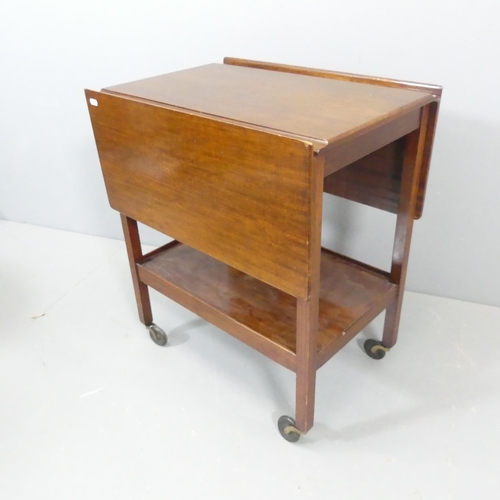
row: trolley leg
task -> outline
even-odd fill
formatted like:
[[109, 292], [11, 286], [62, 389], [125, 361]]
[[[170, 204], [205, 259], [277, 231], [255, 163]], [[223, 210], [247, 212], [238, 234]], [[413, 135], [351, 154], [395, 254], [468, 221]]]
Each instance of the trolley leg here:
[[316, 296], [315, 300], [307, 300], [297, 299], [297, 336], [296, 353], [297, 357], [296, 380], [296, 419], [297, 427], [300, 432], [305, 433], [310, 430], [314, 422], [316, 371], [317, 334], [318, 324], [318, 299]]
[[296, 337], [296, 422], [297, 428], [302, 434], [310, 430], [314, 422], [315, 391], [316, 379], [316, 365], [317, 351], [320, 279], [321, 243], [322, 207], [324, 171], [324, 162], [322, 158], [318, 158], [311, 165], [311, 226], [309, 251], [310, 273], [309, 283], [310, 287], [309, 297], [305, 299], [297, 298]]
[[278, 428], [281, 434], [287, 441], [294, 442], [298, 441], [301, 434], [307, 433], [313, 425], [314, 421], [315, 392], [317, 363], [318, 327], [320, 284], [322, 205], [324, 182], [324, 159], [318, 155], [312, 161], [310, 167], [310, 218], [311, 224], [309, 238], [309, 293], [307, 298], [297, 298], [296, 329], [296, 419], [283, 415], [278, 421]]
[[396, 225], [396, 229], [390, 278], [391, 282], [397, 284], [399, 288], [395, 301], [387, 307], [383, 335], [383, 345], [388, 348], [394, 347], [397, 339], [408, 264], [415, 209], [417, 201], [421, 163], [425, 145], [425, 141], [429, 109], [427, 105], [422, 114], [420, 128], [409, 134], [406, 140], [399, 204]]
[[140, 321], [146, 326], [150, 326], [153, 322], [152, 317], [152, 313], [148, 288], [144, 283], [140, 281], [137, 270], [137, 264], [141, 261], [143, 256], [141, 247], [137, 221], [122, 214], [120, 214], [127, 250], [132, 277]]
[[403, 294], [400, 293], [395, 301], [388, 306], [386, 310], [385, 320], [384, 321], [383, 338], [382, 342], [384, 347], [390, 349], [396, 344], [398, 335], [400, 318], [401, 314]]

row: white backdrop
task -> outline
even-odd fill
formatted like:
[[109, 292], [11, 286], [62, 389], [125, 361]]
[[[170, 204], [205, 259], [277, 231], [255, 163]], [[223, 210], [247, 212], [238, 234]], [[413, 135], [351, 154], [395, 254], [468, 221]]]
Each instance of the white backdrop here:
[[[96, 235], [121, 238], [118, 216], [108, 206], [83, 93], [84, 86], [93, 89], [221, 60], [226, 55], [442, 84], [444, 92], [423, 220], [416, 222], [408, 280], [410, 290], [500, 306], [500, 100], [498, 86], [500, 79], [500, 4], [499, 0], [457, 1], [445, 0], [361, 0], [341, 3], [330, 0], [227, 0], [167, 2], [156, 0], [91, 0], [70, 2], [61, 0], [1, 0], [0, 15], [0, 218]], [[329, 197], [325, 201], [324, 243], [381, 266], [389, 265], [395, 216]], [[146, 242], [159, 243], [159, 235], [146, 231]]]

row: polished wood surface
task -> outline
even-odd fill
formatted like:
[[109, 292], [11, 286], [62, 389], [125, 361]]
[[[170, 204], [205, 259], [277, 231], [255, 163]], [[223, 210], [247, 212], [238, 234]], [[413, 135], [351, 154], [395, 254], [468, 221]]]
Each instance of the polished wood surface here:
[[311, 192], [310, 179], [314, 163], [312, 146], [304, 142], [184, 113], [102, 93], [88, 92], [88, 98], [96, 99], [99, 105], [89, 107], [110, 204], [117, 211], [167, 234], [172, 237], [297, 297], [308, 298], [310, 269], [308, 244], [311, 224]]
[[[265, 353], [273, 358], [273, 344], [293, 355], [297, 353], [297, 306], [295, 298], [186, 245], [177, 244], [164, 251], [155, 254], [137, 267], [141, 280], [164, 293], [161, 283], [168, 283], [171, 289], [182, 291], [192, 299], [203, 303], [251, 331], [268, 340]], [[388, 280], [386, 273], [377, 271], [327, 250], [321, 252], [321, 274], [319, 296], [318, 332], [317, 349], [318, 354], [343, 338], [347, 330], [362, 316], [373, 309], [380, 297], [384, 298], [375, 314], [379, 314], [394, 296], [397, 287]]]
[[362, 83], [393, 88], [403, 88], [415, 91], [420, 91], [433, 94], [437, 97], [441, 96], [442, 92], [442, 87], [437, 85], [406, 81], [373, 76], [355, 74], [328, 70], [311, 68], [291, 65], [229, 57], [224, 57], [224, 64], [267, 70], [291, 73], [296, 74], [347, 81], [355, 83]]
[[[422, 213], [441, 90], [438, 86], [230, 58], [222, 65], [209, 65], [105, 89], [101, 92], [85, 91], [110, 204], [121, 213], [140, 320], [147, 325], [153, 322], [147, 286], [154, 288], [282, 365], [296, 372], [296, 429], [305, 434], [314, 423], [316, 371], [380, 313], [387, 310], [382, 341], [390, 349], [397, 341], [413, 223]], [[398, 214], [391, 270], [387, 273], [321, 247], [322, 191]], [[172, 242], [143, 256], [136, 221], [142, 222], [176, 239]]]
[[296, 372], [297, 376], [296, 391], [296, 424], [298, 429], [305, 433], [313, 426], [314, 420], [315, 393], [317, 360], [318, 329], [321, 271], [321, 239], [322, 217], [322, 204], [324, 184], [324, 162], [322, 157], [318, 157], [311, 174], [311, 211], [309, 241], [308, 249], [309, 253], [310, 271], [309, 281], [310, 285], [310, 293], [308, 299], [297, 298], [296, 305], [297, 309], [296, 320]]
[[[439, 103], [442, 93], [442, 86], [407, 81], [294, 66], [227, 57], [223, 60], [225, 64], [277, 72], [324, 78], [332, 80], [360, 83], [397, 89], [405, 89], [430, 95], [429, 122], [426, 131], [424, 153], [421, 160], [418, 194], [413, 216], [416, 220], [422, 216], [431, 157], [437, 122]], [[402, 137], [419, 127], [420, 115], [409, 115], [405, 117], [394, 118], [388, 123], [373, 130], [365, 130], [361, 137], [349, 137], [350, 145], [336, 144], [322, 151], [326, 158], [325, 174], [329, 175]], [[396, 165], [382, 165], [376, 156], [370, 160], [358, 164], [352, 177], [346, 175], [339, 181], [343, 185], [341, 191], [346, 194], [348, 199], [396, 213], [398, 208], [391, 201], [391, 193], [384, 184], [386, 172]], [[330, 188], [327, 192], [341, 196], [340, 192], [333, 192], [336, 181], [335, 175], [327, 184]], [[375, 204], [377, 198], [371, 195], [377, 191], [381, 193], [380, 202]], [[373, 177], [374, 168], [380, 170], [379, 176]], [[357, 178], [361, 178], [361, 183], [367, 190], [361, 190]], [[402, 163], [397, 176], [401, 178]], [[399, 192], [400, 186], [395, 189]]]
[[[427, 119], [427, 124], [422, 156], [420, 168], [420, 172], [418, 180], [419, 184], [416, 203], [413, 211], [415, 220], [421, 218], [423, 212], [425, 196], [427, 185], [433, 146], [437, 125], [440, 101], [438, 100], [429, 104], [429, 115]], [[441, 96], [441, 92], [438, 93], [439, 97]]]
[[177, 107], [289, 134], [313, 143], [316, 150], [349, 137], [353, 138], [419, 108], [433, 100], [429, 94], [407, 90], [372, 86], [363, 83], [355, 84], [351, 82], [228, 65], [212, 64], [108, 88], [104, 91]]
[[399, 205], [403, 161], [406, 136], [377, 150], [333, 174], [327, 176], [324, 180], [324, 191], [328, 193], [393, 213], [397, 213]]

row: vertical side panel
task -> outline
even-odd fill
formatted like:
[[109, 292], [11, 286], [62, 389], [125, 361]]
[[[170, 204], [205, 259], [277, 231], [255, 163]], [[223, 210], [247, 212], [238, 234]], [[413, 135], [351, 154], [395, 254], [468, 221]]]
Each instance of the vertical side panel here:
[[405, 136], [343, 168], [325, 177], [325, 192], [390, 212], [397, 213], [401, 183], [401, 176], [405, 143]]
[[310, 170], [313, 159], [313, 147], [308, 143], [156, 105], [103, 93], [86, 91], [87, 100], [110, 204], [113, 208], [229, 265], [297, 297], [307, 298], [309, 291], [309, 260], [308, 256], [310, 215]]

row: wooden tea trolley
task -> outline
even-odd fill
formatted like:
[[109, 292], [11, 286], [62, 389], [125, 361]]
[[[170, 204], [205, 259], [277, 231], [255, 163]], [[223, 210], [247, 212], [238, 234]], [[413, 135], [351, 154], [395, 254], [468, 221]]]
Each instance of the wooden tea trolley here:
[[[110, 205], [121, 214], [140, 320], [147, 326], [154, 341], [162, 346], [168, 341], [164, 331], [153, 323], [148, 285], [296, 373], [296, 416], [279, 418], [278, 427], [285, 440], [296, 441], [313, 426], [316, 371], [379, 314], [386, 310], [383, 341], [367, 340], [364, 348], [372, 358], [381, 359], [396, 342], [403, 295], [413, 221], [421, 217], [441, 91], [437, 86], [237, 59], [226, 58], [223, 64], [212, 64], [86, 93], [88, 105]], [[326, 192], [397, 214], [392, 266], [388, 273], [321, 247], [322, 196]], [[176, 240], [143, 256], [136, 221], [143, 222]]]

